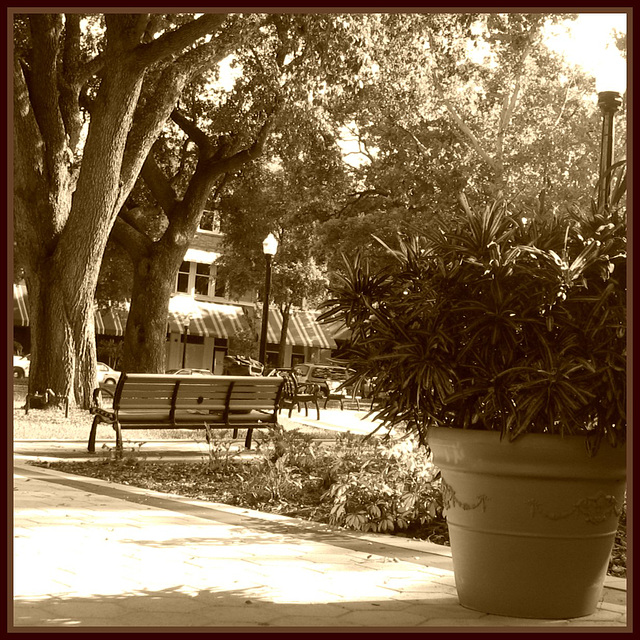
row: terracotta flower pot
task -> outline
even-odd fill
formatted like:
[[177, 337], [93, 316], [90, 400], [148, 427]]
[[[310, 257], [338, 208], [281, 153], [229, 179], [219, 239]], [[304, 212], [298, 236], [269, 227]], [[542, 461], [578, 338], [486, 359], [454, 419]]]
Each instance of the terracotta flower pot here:
[[428, 441], [433, 453], [435, 465], [442, 471], [445, 513], [448, 523], [456, 583], [460, 603], [467, 608], [504, 616], [559, 619], [588, 615], [594, 612], [600, 599], [625, 493], [626, 447], [612, 448], [604, 442], [595, 458], [587, 456], [584, 437], [528, 434], [511, 442], [501, 440], [498, 432], [435, 428], [430, 430]]

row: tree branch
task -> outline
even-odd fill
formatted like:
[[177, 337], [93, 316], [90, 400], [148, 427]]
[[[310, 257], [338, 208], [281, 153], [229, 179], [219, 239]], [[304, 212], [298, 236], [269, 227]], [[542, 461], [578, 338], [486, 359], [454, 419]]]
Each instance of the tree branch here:
[[123, 247], [134, 261], [143, 256], [149, 251], [153, 243], [148, 236], [133, 226], [124, 218], [130, 215], [121, 210], [112, 228], [110, 237]]
[[201, 153], [208, 154], [210, 151], [210, 142], [207, 136], [194, 122], [189, 119], [177, 109], [174, 109], [171, 114], [171, 118], [199, 148]]
[[177, 200], [176, 194], [171, 186], [169, 181], [165, 176], [157, 164], [153, 153], [149, 153], [144, 163], [140, 174], [144, 181], [151, 191], [153, 196], [167, 216], [173, 208]]
[[188, 81], [208, 66], [212, 66], [223, 59], [236, 46], [241, 34], [240, 29], [229, 34], [225, 34], [209, 43], [190, 50], [183, 56], [166, 67], [158, 80], [149, 79], [152, 88], [147, 91], [143, 106], [136, 114], [128, 139], [121, 175], [121, 181], [125, 187], [135, 181], [139, 170], [159, 133], [174, 109], [180, 95]]
[[282, 101], [278, 95], [276, 103], [259, 132], [255, 142], [250, 148], [239, 152], [226, 159], [220, 160], [214, 156], [208, 164], [208, 168], [218, 174], [227, 173], [235, 171], [248, 162], [257, 158], [261, 155], [268, 136], [273, 128], [276, 117], [282, 107]]
[[378, 196], [387, 198], [392, 195], [390, 191], [377, 189], [369, 189], [358, 193], [348, 194], [355, 199], [352, 201], [348, 202], [337, 212], [336, 217], [340, 218], [347, 210], [356, 207], [359, 202], [365, 198], [373, 196]]
[[517, 63], [514, 71], [515, 81], [514, 88], [510, 96], [505, 93], [496, 142], [496, 153], [497, 161], [501, 172], [503, 167], [503, 153], [504, 137], [516, 107], [522, 82], [522, 78], [525, 62], [533, 46], [534, 37], [540, 27], [536, 24], [528, 35], [524, 49]]
[[169, 178], [169, 184], [173, 187], [180, 182], [183, 176], [184, 171], [189, 157], [189, 145], [193, 145], [193, 142], [189, 139], [185, 140], [181, 146], [180, 157], [180, 164], [177, 170], [171, 178]]
[[62, 15], [35, 14], [30, 16], [29, 22], [33, 42], [32, 63], [29, 79], [29, 92], [33, 111], [45, 144], [45, 155], [49, 171], [55, 172], [59, 155], [64, 151], [66, 143], [66, 133], [59, 107], [57, 79], [58, 75], [58, 56], [60, 45], [60, 38], [63, 28]]
[[78, 78], [78, 71], [81, 52], [80, 14], [66, 14], [65, 19], [65, 35], [63, 53], [63, 70], [58, 79], [60, 95], [59, 103], [62, 117], [68, 135], [71, 149], [75, 150], [79, 142], [83, 121], [80, 106], [80, 91], [82, 84]]
[[133, 52], [137, 64], [144, 68], [178, 54], [198, 39], [209, 34], [213, 35], [218, 31], [227, 19], [228, 14], [222, 13], [218, 14], [207, 14], [182, 26], [177, 30], [164, 34], [157, 39], [147, 44], [139, 45]]
[[397, 123], [394, 123], [396, 127], [397, 127], [409, 135], [414, 141], [418, 147], [418, 148], [424, 155], [428, 157], [429, 149], [419, 140], [415, 134], [403, 126]]
[[[485, 161], [500, 179], [500, 171], [493, 158], [485, 151], [477, 138], [471, 130], [465, 123], [455, 109], [452, 103], [446, 97], [435, 68], [432, 71], [432, 78], [438, 95], [457, 126], [466, 137], [480, 157]], [[432, 51], [436, 50], [432, 32], [428, 30], [428, 36], [430, 43], [430, 47]]]

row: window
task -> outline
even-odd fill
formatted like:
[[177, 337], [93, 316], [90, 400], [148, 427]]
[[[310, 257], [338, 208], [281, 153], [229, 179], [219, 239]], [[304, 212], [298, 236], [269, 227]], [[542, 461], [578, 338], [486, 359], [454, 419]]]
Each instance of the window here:
[[210, 264], [186, 261], [183, 261], [179, 269], [176, 285], [176, 291], [190, 294], [192, 291], [195, 296], [209, 296], [211, 285], [213, 280], [211, 274], [212, 269]]
[[297, 364], [298, 365], [304, 362], [305, 358], [304, 354], [299, 354], [293, 353], [291, 359], [291, 365], [293, 368], [297, 368]]
[[204, 210], [199, 226], [199, 230], [209, 231], [213, 233], [220, 233], [220, 215], [218, 211], [214, 211]]
[[211, 265], [199, 263], [196, 263], [195, 284], [195, 295], [208, 296], [209, 294], [209, 286], [211, 278]]

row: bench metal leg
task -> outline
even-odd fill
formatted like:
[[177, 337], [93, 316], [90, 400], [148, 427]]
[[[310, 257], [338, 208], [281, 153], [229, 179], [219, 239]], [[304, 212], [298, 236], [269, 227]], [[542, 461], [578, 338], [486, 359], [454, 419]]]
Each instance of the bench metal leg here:
[[250, 428], [247, 431], [247, 433], [245, 441], [245, 447], [246, 449], [250, 449], [252, 438], [252, 434], [253, 430], [254, 429]]
[[99, 416], [95, 416], [91, 427], [88, 445], [88, 450], [91, 454], [95, 452], [95, 441], [96, 437], [97, 425], [99, 424], [100, 420]]
[[113, 427], [116, 432], [116, 449], [117, 457], [121, 457], [123, 449], [122, 434], [120, 423], [116, 420], [113, 425]]

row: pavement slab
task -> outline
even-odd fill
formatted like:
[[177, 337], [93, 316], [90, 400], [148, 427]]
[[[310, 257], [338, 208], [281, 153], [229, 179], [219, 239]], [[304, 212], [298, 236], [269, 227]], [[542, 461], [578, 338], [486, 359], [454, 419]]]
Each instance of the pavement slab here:
[[14, 628], [20, 632], [45, 627], [94, 629], [167, 628], [237, 629], [343, 629], [480, 628], [562, 628], [571, 627], [622, 630], [628, 624], [621, 582], [614, 583], [615, 598], [605, 598], [594, 615], [572, 620], [528, 620], [489, 615], [465, 609], [458, 603], [449, 549], [436, 545], [378, 535], [360, 535], [305, 521], [220, 504], [198, 501], [27, 465], [23, 459], [15, 462], [13, 574]]

